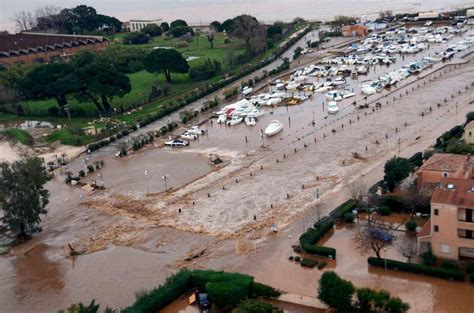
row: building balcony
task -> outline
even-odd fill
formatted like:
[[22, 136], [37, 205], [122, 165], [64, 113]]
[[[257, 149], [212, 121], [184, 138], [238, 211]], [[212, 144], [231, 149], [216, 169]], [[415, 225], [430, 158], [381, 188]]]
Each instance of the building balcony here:
[[458, 229], [461, 229], [470, 230], [474, 231], [474, 222], [468, 222], [459, 220], [457, 225]]

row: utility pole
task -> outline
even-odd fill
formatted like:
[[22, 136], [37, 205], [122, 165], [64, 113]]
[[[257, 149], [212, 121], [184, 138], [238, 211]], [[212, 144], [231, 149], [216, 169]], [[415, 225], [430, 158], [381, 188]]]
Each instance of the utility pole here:
[[148, 182], [148, 172], [146, 169], [144, 172], [145, 177], [146, 189], [147, 194], [149, 193]]
[[320, 221], [320, 208], [319, 204], [320, 198], [320, 192], [318, 187], [316, 190], [316, 204], [317, 208], [318, 222]]
[[167, 180], [169, 176], [167, 173], [166, 175], [162, 176], [162, 180], [164, 180], [165, 191], [166, 191], [168, 190], [167, 185]]

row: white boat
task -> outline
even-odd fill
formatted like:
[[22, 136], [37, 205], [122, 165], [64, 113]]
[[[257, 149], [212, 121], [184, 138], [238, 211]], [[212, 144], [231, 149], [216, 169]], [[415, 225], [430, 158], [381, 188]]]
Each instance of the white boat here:
[[224, 123], [227, 121], [227, 116], [224, 114], [220, 115], [219, 115], [217, 119], [217, 123], [219, 124]]
[[255, 118], [251, 117], [246, 117], [245, 120], [244, 119], [246, 125], [248, 126], [252, 126], [256, 125], [256, 121]]
[[334, 101], [338, 101], [342, 100], [342, 98], [339, 92], [340, 91], [331, 91], [327, 93], [326, 93], [325, 97], [330, 100]]
[[360, 74], [367, 74], [368, 71], [368, 67], [364, 66], [358, 66], [356, 69], [357, 73]]
[[195, 140], [199, 137], [197, 135], [187, 132], [186, 132], [180, 136], [182, 138], [186, 140]]
[[376, 88], [373, 87], [369, 85], [365, 86], [362, 86], [361, 90], [362, 92], [363, 93], [367, 95], [372, 95], [376, 93], [377, 92]]
[[270, 122], [270, 123], [267, 127], [264, 132], [266, 136], [271, 136], [275, 135], [280, 132], [283, 128], [283, 124], [279, 121], [278, 120], [274, 120]]
[[332, 101], [328, 103], [328, 113], [331, 114], [335, 114], [339, 112], [339, 109], [336, 102]]
[[299, 88], [300, 84], [301, 83], [293, 82], [289, 82], [286, 87], [287, 90], [294, 90], [298, 88]]
[[265, 111], [256, 109], [257, 108], [255, 108], [245, 111], [246, 118], [247, 117], [254, 118], [262, 116], [265, 114]]
[[355, 96], [355, 93], [349, 90], [344, 90], [340, 91], [340, 96], [344, 99], [345, 99]]
[[238, 124], [242, 122], [243, 121], [243, 117], [241, 116], [233, 116], [231, 120], [227, 121], [227, 126], [233, 126]]
[[202, 134], [206, 132], [202, 129], [198, 127], [200, 126], [192, 126], [191, 128], [187, 130], [187, 133], [196, 135], [200, 135]]

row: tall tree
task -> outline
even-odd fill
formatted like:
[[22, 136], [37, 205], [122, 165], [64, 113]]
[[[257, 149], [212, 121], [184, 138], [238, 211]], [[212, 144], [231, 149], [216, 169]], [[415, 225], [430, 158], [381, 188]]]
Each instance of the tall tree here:
[[413, 169], [413, 167], [409, 160], [399, 157], [394, 157], [387, 161], [384, 167], [384, 179], [387, 184], [389, 191], [393, 191], [397, 184], [407, 177], [408, 177]]
[[168, 31], [170, 28], [169, 24], [166, 22], [162, 22], [164, 23], [161, 23], [160, 27], [163, 33]]
[[231, 29], [230, 34], [231, 35], [244, 40], [247, 52], [253, 54], [257, 54], [261, 52], [265, 49], [266, 45], [266, 30], [264, 26], [260, 24], [256, 18], [252, 16], [248, 15], [241, 15], [234, 18], [234, 22]]
[[50, 98], [55, 98], [58, 104], [61, 108], [67, 105], [67, 94], [73, 91], [74, 86], [73, 86], [62, 80], [73, 71], [72, 65], [61, 63], [52, 63], [38, 66], [31, 71], [20, 81], [19, 86], [20, 91], [26, 96], [33, 99]]
[[173, 28], [183, 26], [187, 26], [189, 25], [185, 21], [181, 19], [177, 19], [177, 20], [172, 21], [170, 25], [170, 28]]
[[38, 225], [41, 221], [41, 215], [47, 214], [46, 205], [48, 204], [49, 192], [43, 187], [50, 178], [48, 175], [41, 159], [35, 157], [23, 159], [10, 164], [6, 162], [0, 163], [0, 208], [3, 212], [1, 219], [4, 228], [15, 235], [19, 238], [26, 238], [28, 233], [32, 231], [42, 231]]
[[336, 313], [343, 313], [354, 312], [352, 305], [352, 297], [356, 290], [351, 282], [340, 278], [335, 272], [330, 271], [324, 273], [321, 278], [319, 284], [318, 293], [318, 297], [322, 302], [326, 304], [330, 307], [336, 309]]
[[95, 61], [77, 69], [67, 77], [65, 79], [69, 84], [73, 84], [77, 85], [76, 96], [80, 101], [89, 101], [93, 102], [101, 113], [110, 113], [112, 109], [110, 103], [115, 95], [116, 96], [122, 97], [131, 91], [131, 86], [129, 77], [115, 69], [113, 65]]
[[163, 73], [166, 79], [170, 84], [171, 80], [171, 73], [187, 73], [189, 70], [189, 66], [186, 60], [181, 53], [176, 50], [172, 49], [154, 49], [146, 56], [143, 62], [146, 70], [151, 73], [156, 73], [154, 74]]
[[14, 14], [13, 19], [15, 23], [16, 27], [16, 30], [19, 32], [28, 31], [32, 29], [36, 25], [36, 21], [34, 16], [32, 12], [28, 11], [19, 11]]

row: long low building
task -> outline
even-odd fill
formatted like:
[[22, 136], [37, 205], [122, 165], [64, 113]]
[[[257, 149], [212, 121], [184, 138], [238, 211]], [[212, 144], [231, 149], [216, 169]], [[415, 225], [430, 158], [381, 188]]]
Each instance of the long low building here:
[[81, 49], [86, 49], [96, 51], [102, 51], [108, 46], [109, 42], [107, 38], [100, 36], [90, 36], [74, 35], [56, 34], [38, 33], [25, 32], [17, 34], [0, 34], [0, 64], [8, 68], [16, 64], [21, 64], [44, 63], [67, 60]]

